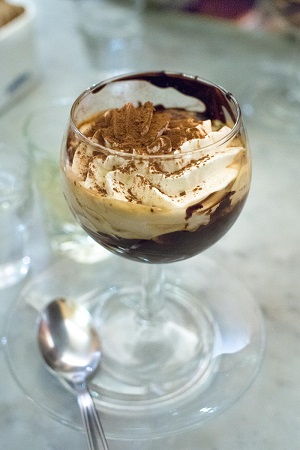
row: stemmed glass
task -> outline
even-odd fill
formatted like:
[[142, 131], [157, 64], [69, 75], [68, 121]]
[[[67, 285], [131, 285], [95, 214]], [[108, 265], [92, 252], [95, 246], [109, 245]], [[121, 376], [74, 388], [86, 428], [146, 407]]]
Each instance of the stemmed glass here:
[[291, 136], [299, 136], [300, 98], [299, 45], [300, 7], [299, 2], [291, 0], [262, 0], [262, 10], [266, 9], [266, 14], [279, 19], [282, 28], [281, 33], [286, 33], [287, 41], [290, 45], [290, 51], [285, 51], [286, 56], [278, 56], [278, 53], [269, 68], [265, 67], [251, 83], [248, 87], [241, 102], [244, 115], [248, 116], [258, 123], [266, 125], [273, 130], [283, 128]]
[[[223, 339], [216, 316], [203, 301], [175, 279], [165, 281], [165, 265], [194, 257], [215, 243], [228, 231], [238, 217], [247, 198], [251, 176], [251, 157], [239, 106], [234, 97], [221, 87], [197, 77], [169, 72], [152, 72], [120, 76], [100, 83], [84, 91], [73, 104], [61, 154], [61, 164], [65, 196], [73, 213], [86, 232], [97, 242], [117, 255], [132, 261], [135, 281], [128, 279], [120, 283], [123, 273], [112, 274], [115, 281], [110, 289], [98, 292], [90, 307], [102, 339], [103, 355], [101, 370], [92, 386], [102, 406], [134, 411], [176, 401], [197, 385], [201, 391], [218, 373], [217, 353]], [[170, 107], [174, 119], [173, 128], [180, 127], [179, 121], [186, 122], [188, 116], [193, 118], [189, 133], [194, 136], [192, 147], [173, 151], [157, 144], [162, 142], [160, 124], [164, 130], [168, 128]], [[148, 152], [141, 150], [141, 136], [149, 137], [154, 129], [155, 145], [148, 142]], [[202, 139], [193, 135], [195, 125], [193, 120], [201, 121]], [[151, 102], [159, 114], [152, 118], [153, 108], [146, 102]], [[211, 121], [213, 130], [204, 131]], [[109, 123], [105, 133], [98, 132]], [[136, 112], [140, 107], [141, 115], [137, 117]]]

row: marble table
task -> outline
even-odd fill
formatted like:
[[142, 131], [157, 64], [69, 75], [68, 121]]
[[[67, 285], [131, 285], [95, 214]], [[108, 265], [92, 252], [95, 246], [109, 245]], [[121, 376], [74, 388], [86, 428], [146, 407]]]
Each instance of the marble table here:
[[[254, 166], [252, 189], [247, 203], [238, 221], [226, 236], [206, 253], [240, 279], [253, 295], [263, 312], [267, 337], [265, 356], [259, 374], [245, 395], [228, 410], [203, 425], [182, 433], [153, 441], [110, 442], [111, 450], [141, 449], [158, 450], [176, 449], [181, 450], [283, 450], [298, 450], [300, 445], [300, 340], [299, 336], [300, 310], [300, 205], [299, 200], [300, 158], [299, 153], [300, 131], [292, 136], [286, 130], [284, 126], [273, 129], [263, 127], [263, 120], [254, 121], [249, 117], [246, 122], [252, 149]], [[145, 15], [144, 28], [145, 51], [132, 68], [137, 70], [166, 69], [200, 75], [226, 87], [242, 102], [263, 69], [281, 67], [289, 63], [292, 52], [292, 43], [284, 36], [268, 35], [261, 31], [243, 31], [230, 24], [206, 20], [201, 18], [167, 13], [159, 14], [152, 12]], [[35, 88], [0, 117], [1, 139], [9, 140], [14, 145], [25, 145], [22, 130], [23, 118], [34, 108], [58, 97], [75, 97], [88, 85], [99, 80], [106, 72], [98, 73], [90, 67], [84, 55], [84, 48], [75, 26], [74, 2], [66, 0], [38, 0], [36, 4], [38, 13], [36, 34], [41, 66], [41, 76]], [[3, 329], [8, 314], [25, 281], [18, 286], [0, 291], [0, 333], [2, 344], [0, 348], [1, 383], [0, 392], [0, 436], [1, 448], [9, 450], [41, 450], [86, 449], [86, 441], [83, 433], [69, 428], [49, 417], [26, 397], [13, 379], [4, 356], [5, 336]], [[32, 277], [46, 266], [51, 258], [43, 231], [40, 227], [38, 204], [35, 231], [32, 241]]]

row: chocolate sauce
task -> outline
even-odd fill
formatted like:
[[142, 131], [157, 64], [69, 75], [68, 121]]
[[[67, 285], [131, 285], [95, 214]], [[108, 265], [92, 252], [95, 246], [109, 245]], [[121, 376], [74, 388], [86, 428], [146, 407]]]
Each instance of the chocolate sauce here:
[[229, 230], [236, 220], [240, 213], [246, 200], [246, 196], [238, 203], [232, 207], [230, 205], [230, 195], [228, 195], [224, 201], [212, 215], [209, 223], [201, 226], [194, 232], [186, 231], [181, 231], [169, 233], [162, 235], [150, 240], [126, 239], [101, 233], [95, 233], [84, 227], [85, 231], [97, 242], [112, 252], [128, 259], [142, 262], [155, 263], [170, 263], [186, 259], [196, 255], [205, 250], [216, 242]]
[[147, 82], [160, 88], [173, 88], [185, 95], [191, 96], [198, 99], [203, 102], [206, 108], [205, 113], [201, 116], [202, 120], [208, 119], [215, 120], [219, 120], [226, 123], [229, 117], [235, 122], [239, 108], [232, 95], [220, 87], [213, 84], [198, 77], [182, 74], [162, 71], [160, 72], [150, 72], [140, 73], [122, 76], [107, 82], [101, 83], [93, 87], [91, 92], [95, 94], [105, 87], [109, 83], [120, 82], [134, 80], [142, 80]]

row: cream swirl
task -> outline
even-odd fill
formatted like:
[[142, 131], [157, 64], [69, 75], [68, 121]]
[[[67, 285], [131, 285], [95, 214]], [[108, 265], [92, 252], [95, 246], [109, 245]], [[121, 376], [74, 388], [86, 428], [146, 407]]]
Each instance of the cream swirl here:
[[212, 193], [225, 188], [236, 178], [237, 171], [230, 166], [239, 153], [243, 151], [242, 147], [229, 147], [223, 146], [217, 150], [212, 146], [208, 151], [201, 148], [216, 143], [230, 132], [230, 127], [224, 126], [217, 131], [213, 131], [211, 121], [207, 120], [203, 122], [191, 115], [186, 117], [187, 113], [178, 111], [157, 112], [151, 103], [147, 101], [145, 105], [135, 108], [129, 103], [122, 108], [106, 112], [92, 126], [80, 128], [83, 133], [92, 134], [91, 141], [104, 144], [106, 147], [131, 153], [134, 157], [140, 154], [159, 155], [172, 153], [172, 157], [140, 159], [104, 154], [95, 155], [91, 147], [83, 144], [75, 152], [72, 169], [82, 180], [82, 184], [85, 188], [100, 191], [104, 195], [118, 200], [135, 202], [150, 206], [165, 208], [186, 208], [206, 198]]
[[[90, 141], [118, 152], [95, 151], [96, 146], [83, 142], [76, 148], [70, 150], [70, 183], [73, 179], [73, 191], [77, 191], [76, 198], [82, 198], [81, 204], [86, 204], [90, 197], [90, 206], [86, 206], [83, 221], [88, 222], [87, 226], [95, 230], [114, 234], [124, 237], [149, 239], [156, 235], [184, 229], [192, 231], [209, 221], [210, 215], [231, 188], [235, 192], [236, 200], [245, 195], [247, 183], [242, 175], [243, 186], [239, 186], [239, 175], [246, 160], [246, 150], [240, 141], [225, 140], [232, 129], [225, 124], [213, 123], [209, 120], [202, 121], [194, 114], [185, 110], [154, 108], [152, 103], [148, 102], [143, 105], [135, 107], [131, 104], [126, 104], [123, 108], [106, 111], [80, 126], [80, 130]], [[152, 218], [145, 227], [133, 225], [135, 218], [130, 219], [130, 213], [138, 210], [149, 216], [156, 212], [160, 217]], [[187, 214], [188, 209], [198, 205], [193, 214]], [[114, 220], [122, 214], [122, 226]], [[113, 213], [114, 205], [119, 210], [117, 214]], [[83, 201], [83, 190], [88, 194]]]

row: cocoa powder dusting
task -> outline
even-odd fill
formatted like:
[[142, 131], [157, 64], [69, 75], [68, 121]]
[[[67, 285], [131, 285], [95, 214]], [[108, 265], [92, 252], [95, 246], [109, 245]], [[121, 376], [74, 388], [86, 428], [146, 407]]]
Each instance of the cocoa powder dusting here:
[[162, 155], [171, 153], [179, 149], [182, 144], [188, 140], [206, 137], [206, 133], [202, 126], [202, 121], [193, 113], [185, 110], [173, 108], [165, 109], [160, 105], [156, 107], [149, 101], [136, 107], [131, 103], [127, 103], [123, 107], [105, 111], [101, 113], [96, 117], [92, 118], [91, 124], [83, 123], [80, 128], [84, 127], [84, 134], [94, 142], [111, 149], [143, 155], [148, 154]]

